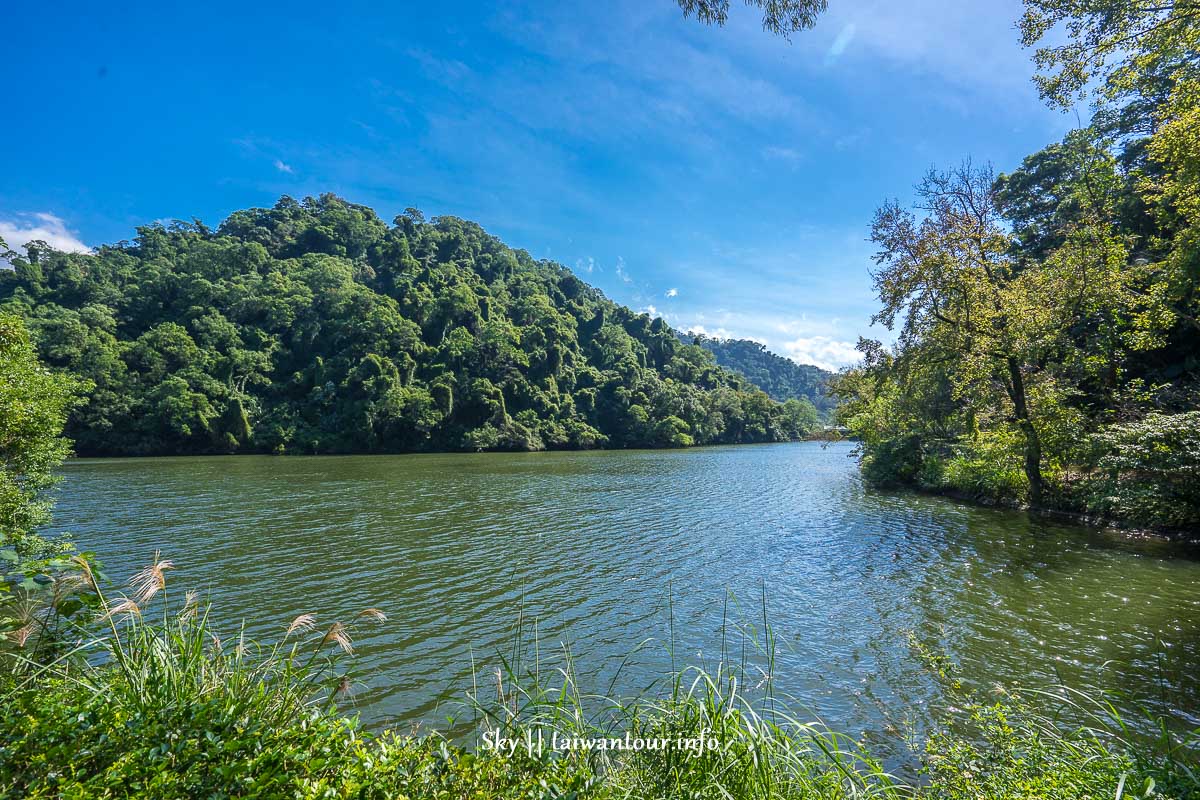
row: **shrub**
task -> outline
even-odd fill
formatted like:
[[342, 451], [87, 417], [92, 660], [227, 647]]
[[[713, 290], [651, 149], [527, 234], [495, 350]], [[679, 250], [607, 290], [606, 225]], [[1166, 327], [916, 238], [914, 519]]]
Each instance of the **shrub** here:
[[981, 432], [967, 444], [956, 446], [954, 454], [946, 463], [942, 478], [944, 486], [978, 499], [993, 502], [1025, 499], [1029, 484], [1023, 470], [1018, 435], [1009, 431]]
[[915, 435], [907, 435], [884, 440], [864, 447], [861, 469], [864, 480], [873, 485], [883, 487], [915, 484], [924, 469], [924, 455], [921, 438]]
[[[763, 681], [752, 687], [741, 684], [748, 667], [718, 664], [714, 672], [691, 668], [671, 676], [667, 694], [624, 702], [582, 695], [568, 652], [564, 667], [547, 677], [537, 658], [530, 673], [509, 659], [497, 677], [495, 702], [482, 702], [478, 689], [469, 697], [482, 729], [518, 738], [537, 729], [580, 737], [629, 736], [674, 741], [701, 736], [715, 744], [698, 749], [592, 750], [572, 753], [468, 751], [433, 733], [420, 738], [365, 733], [336, 706], [350, 681], [338, 661], [352, 650], [353, 623], [318, 626], [312, 615], [300, 615], [289, 624], [280, 644], [266, 649], [238, 639], [222, 643], [193, 595], [173, 611], [166, 601], [166, 574], [173, 565], [159, 559], [132, 579], [129, 596], [108, 600], [87, 560], [77, 562], [79, 574], [98, 600], [97, 630], [78, 625], [79, 646], [34, 669], [9, 674], [0, 688], [0, 797], [80, 799], [98, 797], [310, 798], [516, 800], [551, 798], [730, 798], [971, 800], [1034, 798], [1200, 797], [1200, 778], [1188, 767], [1197, 742], [1177, 740], [1164, 733], [1155, 746], [1122, 737], [1128, 728], [1101, 703], [1059, 694], [1038, 696], [1043, 707], [1072, 704], [1090, 724], [1070, 728], [1012, 695], [1001, 705], [962, 704], [971, 712], [931, 738], [925, 752], [925, 785], [906, 784], [887, 772], [861, 745], [824, 727], [795, 718], [772, 689], [774, 638], [767, 625], [752, 640], [766, 657]], [[953, 667], [944, 656], [930, 659], [939, 676], [952, 678]], [[359, 620], [383, 621], [381, 612], [368, 608]]]
[[1093, 438], [1098, 453], [1097, 469], [1084, 488], [1086, 506], [1094, 513], [1155, 525], [1183, 527], [1200, 524], [1200, 411], [1177, 414], [1152, 414], [1139, 421], [1112, 426]]
[[383, 621], [383, 613], [368, 608], [352, 623], [335, 622], [318, 628], [311, 614], [295, 618], [276, 647], [262, 648], [241, 639], [225, 643], [214, 634], [206, 612], [190, 594], [174, 613], [165, 600], [166, 574], [174, 565], [159, 559], [132, 579], [129, 596], [108, 600], [87, 561], [77, 561], [80, 577], [98, 599], [99, 609], [93, 623], [107, 634], [76, 625], [80, 639], [71, 651], [31, 670], [6, 672], [0, 691], [0, 797], [45, 798], [137, 797], [354, 798], [466, 798], [567, 796], [590, 786], [591, 773], [567, 761], [475, 756], [451, 745], [435, 734], [423, 739], [363, 735], [354, 719], [343, 717], [335, 702], [349, 688], [349, 678], [339, 666], [338, 655], [352, 652], [351, 634], [357, 621]]

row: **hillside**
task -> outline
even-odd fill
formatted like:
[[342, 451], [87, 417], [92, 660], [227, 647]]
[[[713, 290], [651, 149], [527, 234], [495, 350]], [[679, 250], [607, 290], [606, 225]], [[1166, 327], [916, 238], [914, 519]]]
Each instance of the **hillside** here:
[[718, 365], [741, 374], [775, 400], [782, 403], [790, 399], [807, 399], [822, 413], [832, 409], [835, 403], [826, 393], [827, 381], [833, 374], [814, 365], [800, 364], [771, 352], [763, 344], [751, 340], [713, 338], [689, 332], [680, 336], [682, 341], [699, 345], [713, 354]]
[[237, 211], [214, 230], [198, 222], [141, 227], [135, 240], [101, 248], [94, 254], [70, 254], [31, 244], [27, 258], [8, 253], [13, 269], [0, 271], [0, 309], [26, 318], [45, 362], [93, 381], [90, 399], [72, 414], [67, 430], [82, 455], [262, 452], [301, 453], [669, 446], [774, 441], [800, 436], [816, 422], [803, 403], [778, 404], [740, 375], [721, 368], [706, 348], [682, 343], [667, 324], [613, 303], [562, 266], [508, 247], [475, 224], [449, 216], [426, 221], [413, 209], [387, 226], [371, 209], [326, 195], [300, 202], [284, 196], [273, 208]]

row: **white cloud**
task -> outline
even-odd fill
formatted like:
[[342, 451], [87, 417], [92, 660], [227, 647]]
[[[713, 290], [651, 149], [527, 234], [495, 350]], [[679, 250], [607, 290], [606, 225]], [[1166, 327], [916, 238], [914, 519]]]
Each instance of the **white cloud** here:
[[293, 167], [279, 159], [275, 159], [274, 164], [275, 168], [279, 171], [288, 174], [294, 174], [294, 170]]
[[829, 370], [836, 370], [854, 363], [860, 359], [861, 355], [855, 348], [855, 343], [833, 339], [825, 336], [800, 337], [782, 344], [782, 353], [798, 363], [814, 365]]
[[669, 288], [665, 294], [665, 297], [670, 298], [674, 298], [678, 296], [678, 290], [675, 288]]
[[655, 306], [651, 304], [644, 307], [643, 312], [648, 314], [652, 317], [656, 317], [659, 316], [659, 312]]
[[593, 272], [595, 268], [594, 257], [589, 257], [585, 259], [581, 258], [576, 260], [576, 272], [585, 272], [589, 274]]
[[724, 339], [747, 340], [761, 344], [765, 347], [769, 347], [769, 343], [766, 339], [751, 335], [732, 331], [724, 327], [718, 327], [710, 329], [700, 324], [676, 326], [677, 330], [685, 333], [689, 333], [715, 339]]
[[63, 219], [53, 214], [41, 212], [30, 214], [19, 214], [15, 220], [0, 220], [0, 236], [10, 248], [23, 251], [26, 244], [33, 241], [42, 241], [55, 249], [68, 252], [89, 253], [93, 249], [82, 242], [75, 232], [68, 229]]
[[1032, 69], [1029, 52], [1021, 47], [1015, 25], [1022, 12], [1021, 0], [968, 0], [950, 4], [943, 0], [910, 0], [904, 3], [839, 4], [822, 17], [819, 26], [838, 31], [824, 56], [827, 65], [836, 60], [853, 40], [857, 57], [881, 56], [904, 68], [918, 70], [958, 86], [969, 88], [977, 100], [984, 93], [1002, 92], [1010, 103], [1015, 97], [1021, 103], [1036, 102], [1036, 92], [1029, 79]]
[[623, 257], [618, 256], [615, 270], [616, 274], [625, 284], [630, 284], [634, 281], [625, 269], [625, 263]]
[[855, 35], [857, 28], [855, 22], [849, 22], [843, 26], [830, 46], [828, 52], [829, 59], [835, 59], [839, 57], [843, 54]]

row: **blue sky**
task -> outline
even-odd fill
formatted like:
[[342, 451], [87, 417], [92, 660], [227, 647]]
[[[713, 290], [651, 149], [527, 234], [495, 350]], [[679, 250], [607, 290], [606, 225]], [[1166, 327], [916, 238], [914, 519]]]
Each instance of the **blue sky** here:
[[683, 18], [674, 0], [480, 3], [450, 1], [438, 4], [156, 4], [15, 4], [7, 12], [5, 111], [0, 139], [0, 234], [12, 245], [31, 237], [74, 248], [132, 238], [135, 226], [158, 219], [197, 217], [214, 226], [232, 210], [327, 191], [373, 207], [388, 221], [409, 206], [475, 220], [511, 245], [566, 264], [617, 301], [664, 316], [675, 327], [756, 339], [797, 360], [835, 368], [852, 360], [858, 335], [885, 336], [868, 325], [875, 306], [870, 284], [869, 222], [874, 209], [887, 198], [907, 199], [923, 171], [971, 157], [1005, 170], [1064, 133], [1076, 118], [1043, 108], [1030, 81], [1030, 55], [1016, 44], [1020, 0], [897, 0], [874, 2], [835, 0], [816, 28], [785, 41], [762, 32], [756, 12], [735, 2], [726, 28], [707, 28]]

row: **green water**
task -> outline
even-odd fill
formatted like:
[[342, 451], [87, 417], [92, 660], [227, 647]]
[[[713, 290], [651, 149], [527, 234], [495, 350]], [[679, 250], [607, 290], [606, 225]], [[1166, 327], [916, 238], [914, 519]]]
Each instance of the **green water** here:
[[[590, 689], [632, 694], [670, 670], [672, 663], [713, 663], [720, 655], [723, 621], [758, 622], [765, 588], [768, 617], [779, 642], [774, 685], [840, 730], [877, 733], [927, 722], [943, 701], [908, 645], [908, 631], [961, 662], [967, 679], [979, 687], [1054, 680], [1120, 692], [1119, 705], [1145, 704], [1191, 726], [1200, 723], [1200, 561], [1164, 544], [1133, 544], [1090, 530], [927, 497], [866, 491], [857, 477], [850, 446], [807, 443], [672, 451], [345, 457], [257, 457], [88, 460], [69, 463], [55, 519], [83, 546], [98, 552], [114, 578], [128, 576], [160, 550], [179, 565], [170, 586], [203, 589], [227, 632], [244, 619], [252, 636], [273, 638], [302, 611], [329, 622], [371, 605], [387, 611], [388, 623], [360, 634], [356, 705], [369, 725], [442, 721], [472, 682], [472, 663], [487, 682], [498, 652], [510, 649], [518, 617], [536, 626], [543, 658], [568, 642]], [[740, 659], [741, 638], [724, 625], [726, 646]]]

